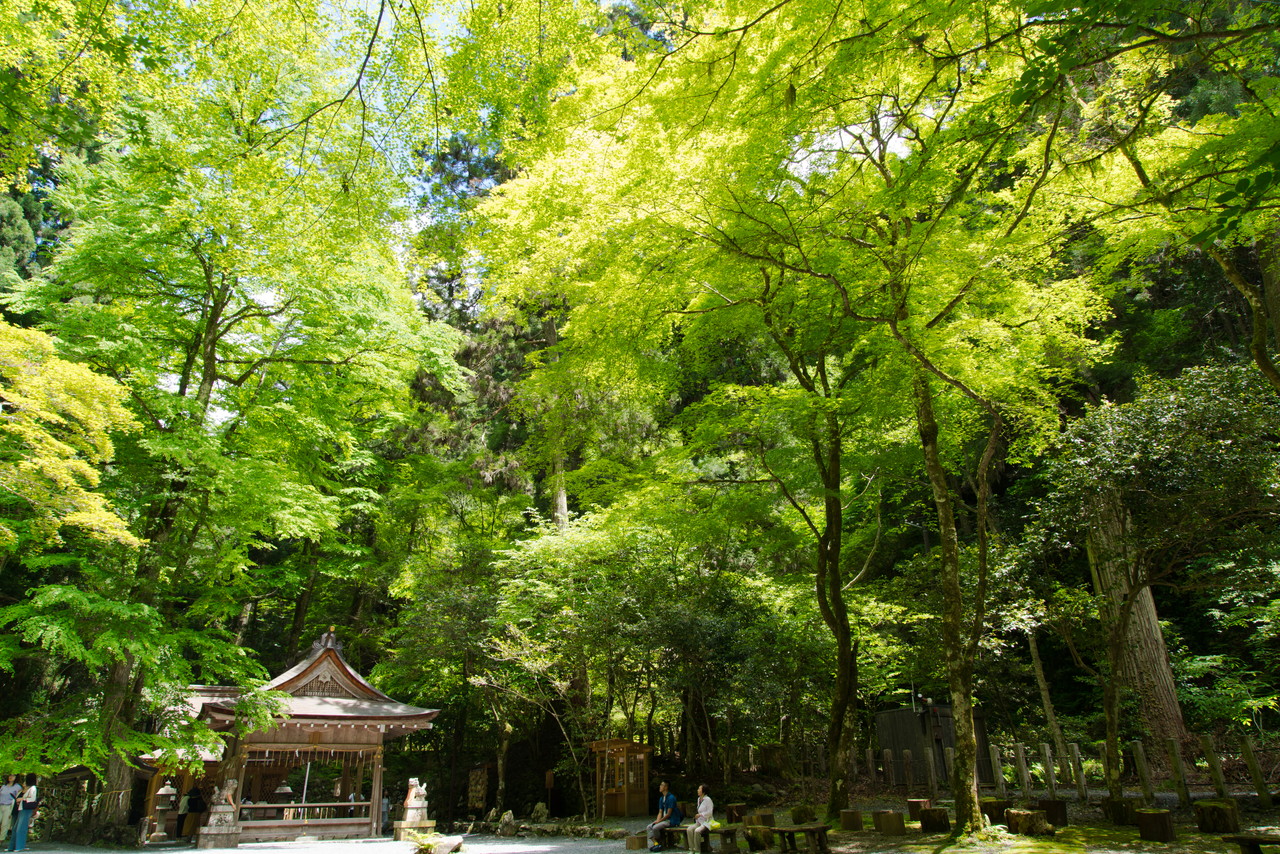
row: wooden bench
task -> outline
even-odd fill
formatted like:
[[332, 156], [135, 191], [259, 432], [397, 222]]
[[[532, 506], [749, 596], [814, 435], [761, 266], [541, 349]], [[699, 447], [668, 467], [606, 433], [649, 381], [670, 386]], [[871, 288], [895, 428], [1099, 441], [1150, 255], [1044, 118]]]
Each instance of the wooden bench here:
[[731, 824], [724, 824], [718, 827], [714, 827], [708, 828], [707, 833], [714, 836], [718, 835], [721, 839], [718, 850], [722, 852], [734, 852], [738, 851], [737, 840], [737, 834], [745, 829], [744, 825], [740, 823], [735, 823]]
[[1234, 843], [1238, 845], [1242, 854], [1262, 854], [1261, 846], [1280, 846], [1280, 835], [1266, 834], [1236, 834], [1223, 837], [1224, 842]]
[[783, 852], [798, 852], [796, 835], [802, 833], [805, 837], [809, 854], [826, 854], [830, 851], [827, 842], [827, 835], [830, 829], [826, 824], [817, 823], [798, 825], [779, 825], [772, 828], [773, 832], [781, 836], [780, 847]]
[[[722, 837], [718, 850], [722, 852], [737, 852], [737, 833], [744, 830], [744, 824], [738, 824], [725, 824], [718, 827], [705, 827], [699, 835], [700, 843], [698, 847], [702, 852], [711, 850], [709, 836], [716, 835]], [[683, 824], [676, 827], [668, 827], [663, 830], [663, 841], [664, 847], [680, 848], [687, 848], [687, 830], [693, 824]]]

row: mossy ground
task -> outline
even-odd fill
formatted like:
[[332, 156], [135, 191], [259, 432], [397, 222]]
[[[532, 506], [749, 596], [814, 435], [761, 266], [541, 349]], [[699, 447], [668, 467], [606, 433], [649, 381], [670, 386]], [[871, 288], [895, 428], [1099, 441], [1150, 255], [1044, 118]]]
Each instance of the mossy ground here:
[[[1200, 833], [1192, 822], [1176, 822], [1175, 827], [1177, 839], [1169, 844], [1139, 840], [1137, 827], [1076, 825], [1060, 828], [1055, 836], [1038, 838], [1011, 835], [998, 828], [985, 831], [980, 835], [954, 840], [944, 834], [920, 835], [918, 823], [908, 823], [908, 835], [901, 837], [887, 837], [873, 831], [831, 833], [830, 841], [833, 854], [878, 854], [892, 852], [907, 854], [1085, 854], [1134, 854], [1140, 852], [1191, 854], [1237, 854], [1238, 846], [1223, 841], [1222, 836]], [[1280, 827], [1253, 826], [1245, 830], [1280, 834]]]

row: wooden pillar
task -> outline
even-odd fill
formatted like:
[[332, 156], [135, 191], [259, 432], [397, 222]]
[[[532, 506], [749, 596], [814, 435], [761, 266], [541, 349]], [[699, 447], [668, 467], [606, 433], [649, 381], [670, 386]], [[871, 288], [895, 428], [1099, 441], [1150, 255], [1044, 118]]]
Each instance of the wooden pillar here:
[[1150, 772], [1143, 744], [1140, 740], [1135, 740], [1130, 745], [1143, 793], [1144, 801], [1147, 806], [1155, 806], [1155, 796]]
[[1252, 739], [1248, 736], [1243, 736], [1241, 742], [1242, 755], [1249, 769], [1261, 806], [1265, 809], [1270, 809], [1273, 803], [1269, 785], [1258, 760]]
[[927, 789], [932, 800], [938, 798], [938, 778], [933, 744], [927, 744], [923, 754], [924, 760]]
[[1041, 743], [1041, 754], [1046, 788], [1050, 799], [1056, 800], [1058, 796], [1054, 762], [1050, 745], [1046, 743]]
[[891, 749], [884, 749], [882, 752], [885, 771], [885, 779], [887, 788], [892, 788], [896, 786], [896, 775], [893, 766], [893, 755]]
[[1030, 776], [1026, 760], [1025, 746], [1019, 743], [1015, 745], [1015, 758], [1020, 787], [1021, 797], [1025, 799], [1030, 798], [1031, 786]]
[[1007, 797], [1006, 783], [1004, 778], [1000, 747], [992, 743], [989, 747], [989, 753], [993, 777], [996, 793], [998, 798], [1003, 799]]
[[370, 800], [370, 836], [380, 836], [382, 832], [381, 821], [381, 809], [383, 777], [383, 748], [380, 742], [373, 755], [372, 774]]
[[914, 785], [914, 779], [913, 756], [909, 749], [902, 750], [903, 760], [903, 765], [904, 771], [903, 776], [906, 789], [909, 795]]
[[873, 748], [867, 748], [865, 752], [868, 772], [868, 780], [874, 785], [876, 778], [876, 763], [875, 752]]
[[1089, 802], [1088, 793], [1087, 782], [1085, 778], [1082, 760], [1078, 744], [1072, 743], [1070, 746], [1071, 757], [1077, 790], [1079, 803], [1084, 804]]
[[1188, 807], [1192, 804], [1186, 778], [1185, 769], [1178, 739], [1169, 737], [1166, 741], [1169, 753], [1171, 768], [1178, 797], [1181, 806]]
[[1206, 735], [1199, 735], [1199, 741], [1207, 761], [1210, 774], [1218, 799], [1226, 799], [1228, 795], [1224, 776], [1220, 760], [1216, 752], [1212, 739]]

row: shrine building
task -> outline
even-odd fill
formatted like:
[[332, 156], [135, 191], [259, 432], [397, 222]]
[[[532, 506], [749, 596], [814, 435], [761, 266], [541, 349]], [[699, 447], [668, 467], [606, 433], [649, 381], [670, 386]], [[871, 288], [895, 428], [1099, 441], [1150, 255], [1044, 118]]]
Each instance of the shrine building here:
[[[146, 814], [155, 816], [157, 807], [165, 808], [169, 834], [176, 832], [176, 792], [185, 792], [194, 782], [210, 799], [214, 786], [232, 778], [238, 780], [239, 820], [242, 842], [291, 840], [301, 836], [334, 839], [379, 836], [382, 831], [380, 806], [383, 794], [383, 746], [386, 740], [431, 727], [438, 711], [399, 703], [369, 684], [342, 656], [342, 647], [332, 628], [313, 644], [308, 657], [272, 680], [265, 688], [289, 695], [273, 727], [240, 737], [229, 736], [222, 757], [206, 756], [204, 776], [196, 778], [155, 773], [147, 788]], [[191, 685], [191, 710], [216, 731], [233, 731], [239, 688]], [[313, 766], [324, 766], [332, 774], [334, 764], [341, 766], [340, 777], [322, 786], [310, 776]], [[293, 789], [286, 780], [300, 768], [305, 768], [302, 790]]]

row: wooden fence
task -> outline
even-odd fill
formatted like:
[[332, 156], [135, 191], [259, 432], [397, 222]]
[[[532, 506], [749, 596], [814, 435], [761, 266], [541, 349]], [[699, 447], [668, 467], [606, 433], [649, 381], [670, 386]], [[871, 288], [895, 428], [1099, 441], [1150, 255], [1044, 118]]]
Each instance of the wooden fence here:
[[[1183, 806], [1191, 805], [1192, 789], [1210, 791], [1219, 799], [1229, 796], [1228, 783], [1247, 786], [1255, 790], [1264, 807], [1272, 806], [1271, 784], [1280, 769], [1280, 751], [1260, 751], [1249, 737], [1240, 738], [1237, 752], [1221, 751], [1207, 735], [1197, 737], [1198, 750], [1189, 750], [1175, 739], [1167, 739], [1153, 755], [1140, 740], [1123, 745], [1122, 777], [1128, 785], [1139, 785], [1146, 801], [1154, 801], [1156, 783], [1170, 783]], [[1068, 756], [1055, 756], [1050, 744], [1040, 744], [1036, 751], [1021, 743], [1003, 747], [992, 744], [987, 755], [979, 757], [979, 779], [993, 781], [988, 787], [1001, 800], [1011, 793], [1027, 799], [1035, 792], [1046, 792], [1052, 799], [1072, 790], [1081, 802], [1089, 801], [1090, 790], [1106, 789], [1105, 777], [1100, 770], [1091, 780], [1086, 769], [1105, 767], [1105, 757], [1099, 754], [1097, 762], [1089, 762], [1077, 743], [1068, 745]], [[927, 750], [915, 757], [909, 749], [900, 751], [867, 749], [854, 777], [882, 791], [906, 792], [923, 791], [934, 797], [947, 786], [955, 754], [950, 746], [936, 755]], [[1196, 763], [1188, 768], [1188, 759]]]

